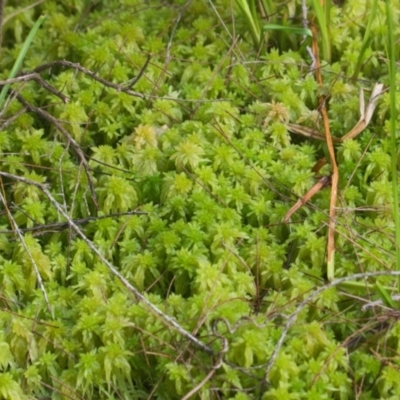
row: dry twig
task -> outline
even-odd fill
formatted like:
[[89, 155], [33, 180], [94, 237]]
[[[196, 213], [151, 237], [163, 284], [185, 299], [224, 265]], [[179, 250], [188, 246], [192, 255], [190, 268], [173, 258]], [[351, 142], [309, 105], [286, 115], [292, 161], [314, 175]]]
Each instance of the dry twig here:
[[[69, 222], [59, 222], [55, 223], [36, 225], [29, 228], [23, 228], [19, 229], [21, 233], [36, 232], [40, 231], [41, 232], [53, 230], [55, 231], [59, 231], [69, 228]], [[147, 215], [147, 212], [135, 211], [128, 211], [128, 212], [103, 215], [103, 216], [90, 217], [74, 220], [72, 221], [77, 225], [82, 225], [90, 222], [108, 218], [118, 217], [130, 215]], [[0, 234], [14, 234], [14, 230], [0, 230]]]

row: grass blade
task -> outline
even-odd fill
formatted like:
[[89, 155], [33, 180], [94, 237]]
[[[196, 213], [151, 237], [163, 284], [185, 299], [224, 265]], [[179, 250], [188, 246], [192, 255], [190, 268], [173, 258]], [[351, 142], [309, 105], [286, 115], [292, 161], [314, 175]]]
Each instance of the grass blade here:
[[237, 4], [244, 18], [245, 18], [255, 45], [257, 49], [261, 42], [261, 31], [258, 22], [255, 7], [254, 0], [247, 1], [245, 0], [236, 0], [236, 4]]
[[[8, 79], [14, 78], [17, 74], [21, 67], [24, 59], [29, 48], [40, 26], [45, 18], [44, 16], [40, 16], [32, 28], [28, 36], [25, 41], [21, 50], [18, 56], [8, 77]], [[6, 96], [11, 85], [9, 84], [3, 87], [0, 93], [0, 110], [4, 102]]]
[[[388, 43], [387, 54], [389, 61], [390, 102], [390, 121], [391, 151], [391, 166], [392, 180], [393, 202], [393, 216], [395, 224], [396, 262], [396, 269], [400, 271], [400, 222], [398, 204], [397, 168], [397, 154], [396, 131], [396, 121], [397, 117], [396, 100], [396, 78], [395, 51], [395, 41], [393, 19], [391, 2], [390, 0], [386, 0], [387, 25], [388, 27]], [[397, 282], [400, 290], [400, 278]]]
[[372, 5], [367, 24], [360, 52], [354, 72], [352, 78], [353, 82], [356, 80], [360, 71], [363, 60], [363, 59], [365, 52], [369, 46], [371, 38], [370, 37], [371, 31], [371, 27], [373, 19], [376, 18], [377, 2], [377, 0], [372, 0]]
[[329, 19], [327, 17], [329, 10], [329, 4], [325, 6], [325, 9], [323, 9], [319, 1], [320, 0], [312, 0], [313, 6], [314, 11], [318, 22], [322, 39], [322, 52], [324, 60], [330, 62], [331, 58], [331, 48], [329, 38], [328, 27], [328, 23]]
[[291, 33], [304, 36], [311, 37], [312, 37], [312, 33], [310, 29], [300, 28], [296, 27], [292, 27], [280, 25], [272, 24], [268, 24], [263, 26], [263, 30], [274, 30], [287, 32], [288, 34]]
[[390, 308], [396, 309], [396, 305], [394, 301], [391, 297], [387, 290], [381, 285], [377, 282], [376, 283], [376, 288], [381, 299], [384, 305], [385, 305]]

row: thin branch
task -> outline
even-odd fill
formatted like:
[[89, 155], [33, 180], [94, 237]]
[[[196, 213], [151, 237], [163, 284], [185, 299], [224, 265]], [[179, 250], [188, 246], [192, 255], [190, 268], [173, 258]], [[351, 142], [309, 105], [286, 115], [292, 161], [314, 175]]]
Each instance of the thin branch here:
[[15, 83], [29, 81], [33, 80], [37, 82], [41, 86], [45, 89], [61, 99], [64, 103], [68, 103], [70, 99], [62, 93], [56, 89], [42, 78], [39, 73], [33, 72], [31, 73], [26, 73], [16, 77], [3, 80], [0, 80], [0, 86], [9, 85]]
[[162, 319], [167, 325], [172, 327], [178, 331], [182, 336], [207, 353], [212, 355], [214, 352], [210, 347], [200, 341], [194, 336], [186, 330], [173, 318], [164, 313], [156, 306], [151, 302], [119, 272], [117, 268], [106, 259], [93, 243], [93, 242], [88, 239], [78, 226], [70, 217], [63, 208], [54, 198], [48, 188], [48, 185], [44, 185], [19, 176], [0, 171], [0, 175], [5, 177], [23, 182], [26, 184], [34, 186], [40, 189], [46, 196], [59, 213], [64, 216], [68, 223], [78, 236], [79, 235], [88, 246], [108, 268], [111, 273], [120, 280], [120, 281], [134, 296], [151, 310], [154, 314]]
[[[363, 305], [361, 309], [363, 311], [367, 310], [368, 308], [377, 307], [383, 308], [387, 308], [384, 304], [382, 300], [376, 300], [378, 301], [369, 302], [365, 302], [367, 303]], [[400, 295], [398, 294], [391, 296], [392, 300], [395, 301], [399, 301], [400, 299]]]
[[125, 87], [127, 88], [125, 89], [131, 89], [140, 79], [144, 73], [152, 57], [151, 54], [147, 57], [147, 58], [144, 65], [143, 66], [136, 77], [129, 81], [128, 82]]
[[[14, 232], [16, 232], [19, 239], [31, 261], [38, 283], [41, 290], [47, 306], [49, 312], [53, 317], [53, 314], [44, 285], [39, 270], [38, 266], [29, 249], [19, 228], [16, 222], [11, 213], [9, 213], [9, 218], [12, 223], [14, 228]], [[0, 190], [0, 199], [6, 208], [6, 201]]]
[[[302, 0], [302, 24], [304, 29], [309, 29], [308, 18], [308, 13], [307, 4], [306, 0]], [[315, 67], [316, 61], [316, 60], [313, 53], [311, 48], [307, 44], [306, 49], [312, 61], [310, 68], [311, 71], [313, 71]], [[302, 43], [303, 43], [307, 40], [307, 36], [303, 36], [303, 40]]]
[[127, 82], [120, 84], [116, 84], [100, 77], [96, 75], [96, 73], [83, 67], [79, 63], [74, 63], [64, 60], [60, 60], [44, 64], [38, 67], [33, 71], [20, 74], [18, 77], [11, 79], [1, 80], [0, 85], [10, 84], [20, 82], [34, 80], [43, 87], [62, 99], [65, 103], [69, 102], [69, 98], [47, 83], [43, 84], [44, 80], [36, 78], [38, 74], [46, 70], [54, 67], [61, 66], [75, 69], [89, 76], [107, 87], [113, 88], [119, 92], [123, 92], [129, 95], [143, 99], [159, 99], [179, 102], [196, 103], [207, 103], [229, 101], [227, 98], [213, 99], [184, 99], [165, 96], [147, 95], [130, 90], [132, 86], [136, 84], [143, 75], [151, 59], [151, 55], [149, 55], [138, 75]]
[[130, 90], [131, 85], [125, 87], [120, 84], [116, 84], [100, 77], [93, 72], [85, 68], [78, 63], [74, 63], [66, 60], [59, 60], [48, 63], [44, 64], [34, 69], [33, 73], [34, 72], [40, 73], [46, 70], [56, 67], [66, 67], [74, 69], [79, 71], [99, 82], [105, 86], [115, 89], [119, 92], [123, 92], [135, 97], [138, 97], [144, 99], [148, 97], [141, 93]]
[[14, 78], [9, 78], [4, 80], [0, 80], [0, 85], [2, 86], [19, 82], [28, 81], [32, 80], [39, 74], [35, 73], [27, 73], [22, 75], [21, 75]]
[[46, 82], [39, 74], [35, 74], [33, 78], [36, 82], [46, 90], [58, 97], [65, 103], [69, 103], [70, 100], [68, 96], [65, 95], [61, 92], [56, 89], [51, 85]]
[[[19, 231], [23, 233], [32, 232], [53, 230], [60, 231], [66, 229], [70, 226], [68, 222], [59, 222], [55, 223], [36, 225], [29, 228], [23, 228]], [[129, 212], [109, 214], [103, 216], [99, 216], [95, 217], [94, 216], [80, 219], [72, 220], [77, 225], [81, 225], [86, 224], [90, 222], [109, 218], [125, 216], [130, 215], [147, 215], [147, 212], [133, 211], [129, 211]], [[14, 234], [14, 230], [0, 230], [0, 234]]]
[[268, 362], [264, 375], [262, 389], [260, 395], [260, 399], [265, 391], [268, 384], [268, 377], [281, 349], [287, 335], [290, 329], [296, 321], [298, 316], [303, 309], [305, 307], [321, 293], [331, 288], [339, 285], [347, 281], [362, 280], [369, 278], [373, 278], [381, 276], [385, 276], [400, 277], [400, 271], [377, 271], [379, 272], [359, 273], [334, 280], [322, 286], [315, 290], [300, 303], [292, 314], [288, 318], [280, 337], [276, 345]]
[[3, 122], [0, 126], [0, 130], [2, 130], [4, 129], [12, 123], [17, 119], [28, 110], [26, 109], [28, 108], [24, 107], [15, 114]]
[[294, 204], [286, 214], [283, 220], [283, 223], [287, 223], [291, 217], [294, 213], [311, 199], [314, 195], [327, 186], [329, 186], [331, 182], [331, 177], [329, 176], [324, 176], [315, 184], [314, 184], [312, 188]]
[[15, 90], [11, 92], [10, 96], [7, 97], [4, 105], [0, 110], [0, 118], [4, 116], [12, 102], [16, 99], [18, 94], [21, 92], [25, 85], [20, 85], [20, 87]]
[[181, 400], [187, 400], [189, 399], [203, 387], [212, 377], [218, 369], [222, 366], [223, 354], [224, 353], [221, 353], [218, 358], [217, 362], [216, 363], [209, 372], [202, 380], [202, 381], [187, 393]]
[[63, 135], [71, 145], [81, 161], [86, 173], [93, 201], [97, 209], [98, 207], [97, 197], [95, 192], [94, 185], [90, 172], [89, 164], [86, 159], [85, 155], [77, 142], [73, 138], [67, 130], [61, 125], [59, 121], [50, 114], [38, 107], [32, 105], [25, 100], [22, 96], [18, 95], [17, 98], [21, 103], [31, 111], [37, 114], [55, 126]]
[[176, 19], [170, 35], [166, 50], [166, 53], [165, 62], [161, 73], [154, 85], [152, 93], [154, 93], [159, 88], [159, 84], [163, 79], [165, 75], [171, 60], [171, 50], [174, 38], [177, 28], [184, 13], [190, 4], [191, 4], [192, 0], [188, 0], [181, 8]]

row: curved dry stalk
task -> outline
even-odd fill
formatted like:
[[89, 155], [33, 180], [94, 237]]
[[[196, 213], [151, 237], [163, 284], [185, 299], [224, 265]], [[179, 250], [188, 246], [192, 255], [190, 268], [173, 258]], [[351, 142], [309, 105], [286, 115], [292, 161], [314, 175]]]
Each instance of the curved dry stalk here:
[[41, 190], [57, 210], [65, 219], [78, 236], [80, 236], [87, 245], [106, 266], [113, 275], [118, 278], [121, 283], [140, 301], [147, 306], [149, 310], [162, 319], [164, 323], [177, 330], [180, 334], [191, 342], [196, 346], [207, 353], [212, 355], [215, 352], [210, 347], [203, 343], [185, 329], [173, 318], [163, 312], [143, 295], [137, 288], [130, 284], [128, 280], [119, 272], [117, 268], [106, 259], [93, 243], [81, 230], [59, 203], [55, 199], [50, 192], [47, 185], [41, 184], [19, 176], [0, 171], [0, 175], [15, 180], [20, 181], [26, 184], [34, 186]]
[[283, 220], [283, 223], [287, 223], [293, 214], [300, 208], [305, 204], [317, 193], [325, 187], [330, 185], [331, 183], [331, 177], [329, 176], [323, 176], [313, 187], [292, 206], [286, 214]]
[[[364, 106], [364, 93], [362, 89], [360, 91], [360, 118], [356, 125], [347, 133], [341, 137], [337, 137], [331, 136], [333, 144], [341, 144], [346, 140], [353, 139], [359, 135], [362, 131], [366, 129], [370, 122], [377, 105], [378, 97], [384, 92], [384, 88], [383, 84], [377, 83], [373, 87], [371, 96], [367, 106]], [[315, 129], [305, 127], [295, 124], [289, 123], [285, 125], [290, 132], [301, 135], [308, 138], [326, 141], [326, 135]]]
[[[331, 197], [329, 213], [328, 241], [327, 250], [327, 273], [329, 281], [334, 278], [334, 261], [335, 245], [334, 240], [336, 220], [336, 206], [338, 189], [339, 171], [335, 156], [334, 144], [340, 144], [349, 139], [353, 139], [361, 133], [367, 127], [370, 122], [377, 105], [377, 101], [380, 95], [384, 92], [384, 84], [376, 83], [373, 89], [367, 106], [365, 106], [363, 89], [360, 90], [360, 118], [356, 125], [346, 134], [342, 137], [338, 138], [331, 135], [328, 116], [325, 104], [325, 99], [321, 98], [320, 103], [321, 113], [323, 118], [325, 134], [322, 134], [316, 130], [289, 123], [286, 125], [288, 130], [294, 133], [311, 138], [326, 141], [332, 167], [332, 173], [330, 177], [331, 183]], [[313, 43], [316, 63], [316, 75], [318, 84], [322, 87], [322, 80], [318, 50], [315, 39]], [[293, 213], [305, 202], [304, 199], [318, 186], [318, 182], [311, 190], [292, 207], [284, 218], [285, 223]]]
[[[319, 100], [324, 127], [326, 140], [332, 169], [331, 180], [331, 191], [329, 215], [328, 240], [327, 249], [327, 276], [328, 280], [334, 279], [335, 267], [334, 268], [335, 258], [335, 242], [336, 210], [337, 195], [338, 191], [339, 173], [334, 147], [334, 142], [330, 131], [329, 120], [326, 105], [326, 98], [322, 97]], [[317, 42], [317, 34], [315, 26], [312, 27], [313, 37], [312, 47], [315, 58], [315, 65], [316, 79], [320, 87], [323, 87], [323, 83], [320, 66], [319, 50]]]

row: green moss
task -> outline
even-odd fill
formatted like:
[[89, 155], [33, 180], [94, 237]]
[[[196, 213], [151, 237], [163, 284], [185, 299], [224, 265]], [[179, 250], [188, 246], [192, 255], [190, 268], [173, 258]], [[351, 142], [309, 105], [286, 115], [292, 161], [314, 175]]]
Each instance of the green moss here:
[[[94, 203], [80, 158], [52, 123], [28, 111], [0, 129], [0, 170], [49, 185], [52, 194], [74, 220], [141, 209], [148, 214], [79, 221], [81, 229], [117, 270], [154, 304], [218, 354], [213, 357], [196, 348], [129, 294], [82, 239], [69, 231], [45, 225], [63, 220], [39, 188], [2, 177], [0, 188], [8, 203], [0, 211], [0, 283], [3, 305], [0, 311], [0, 398], [83, 398], [92, 399], [141, 398], [178, 399], [198, 386], [197, 398], [272, 399], [290, 398], [353, 399], [355, 387], [362, 398], [389, 398], [398, 395], [398, 328], [386, 328], [391, 345], [378, 357], [385, 334], [345, 356], [345, 341], [371, 320], [371, 311], [361, 311], [362, 304], [332, 287], [307, 303], [287, 337], [270, 372], [268, 386], [262, 386], [263, 373], [290, 314], [326, 278], [326, 224], [330, 198], [329, 188], [320, 191], [283, 225], [284, 214], [318, 181], [312, 168], [325, 154], [324, 143], [293, 135], [286, 126], [290, 122], [322, 130], [318, 110], [320, 93], [330, 94], [327, 104], [333, 136], [345, 135], [359, 121], [359, 88], [370, 88], [375, 80], [387, 82], [387, 68], [382, 56], [386, 34], [384, 9], [379, 5], [358, 83], [349, 80], [357, 62], [365, 28], [363, 19], [368, 1], [348, 0], [342, 9], [332, 5], [330, 34], [333, 62], [322, 66], [323, 87], [319, 87], [310, 69], [310, 59], [296, 37], [270, 35], [260, 59], [236, 7], [226, 0], [213, 2], [218, 13], [205, 1], [142, 4], [135, 0], [100, 2], [50, 0], [19, 13], [5, 25], [1, 64], [4, 78], [11, 67], [37, 14], [47, 13], [47, 19], [27, 55], [24, 71], [64, 57], [123, 89], [138, 75], [150, 54], [151, 59], [139, 81], [131, 89], [143, 98], [103, 85], [84, 74], [59, 65], [41, 73], [42, 78], [71, 99], [67, 105], [35, 82], [12, 85], [29, 102], [56, 117], [86, 154], [98, 204]], [[336, 247], [336, 276], [391, 268], [394, 255], [390, 166], [389, 145], [386, 130], [390, 97], [383, 95], [368, 130], [336, 147], [340, 173]], [[44, 225], [40, 232], [24, 232], [25, 247], [12, 235], [8, 210], [22, 230]], [[301, 2], [276, 7], [276, 18], [283, 20], [290, 13], [301, 19]], [[49, 313], [31, 261], [37, 264], [54, 316]], [[21, 110], [21, 104], [11, 96], [3, 117], [7, 119]], [[6, 16], [31, 3], [9, 1]], [[357, 296], [376, 301], [375, 293], [360, 290]], [[391, 286], [391, 278], [381, 277], [379, 283]], [[331, 173], [328, 165], [317, 174]]]

